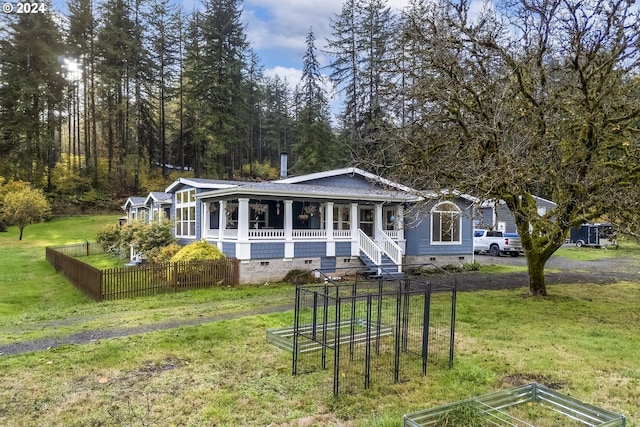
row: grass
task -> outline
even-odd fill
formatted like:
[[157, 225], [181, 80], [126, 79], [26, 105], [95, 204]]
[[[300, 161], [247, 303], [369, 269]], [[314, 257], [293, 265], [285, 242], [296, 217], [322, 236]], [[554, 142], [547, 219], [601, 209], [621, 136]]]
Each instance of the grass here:
[[4, 332], [1, 343], [48, 336], [58, 336], [101, 328], [122, 328], [153, 322], [235, 314], [237, 318], [76, 345], [65, 345], [42, 351], [0, 357], [0, 402], [0, 425], [132, 426], [186, 425], [401, 427], [403, 414], [530, 382], [541, 382], [589, 403], [626, 415], [629, 427], [638, 427], [640, 414], [640, 283], [555, 285], [549, 287], [549, 298], [531, 298], [525, 290], [465, 292], [458, 295], [455, 368], [434, 370], [400, 385], [377, 385], [365, 392], [333, 398], [331, 372], [323, 371], [292, 377], [291, 354], [265, 343], [265, 329], [292, 325], [293, 312], [241, 316], [247, 309], [292, 302], [292, 288], [281, 284], [205, 290], [115, 302], [95, 303], [76, 291], [44, 261], [44, 246], [92, 240], [92, 230], [117, 219], [113, 217], [63, 219], [26, 228], [25, 240], [18, 242], [16, 230], [0, 234], [0, 325]]
[[638, 245], [635, 239], [622, 237], [619, 240], [619, 248], [612, 248], [578, 247], [572, 245], [564, 246], [554, 253], [554, 256], [559, 256], [570, 259], [582, 261], [589, 261], [602, 258], [607, 258], [630, 257], [640, 260], [640, 251]]

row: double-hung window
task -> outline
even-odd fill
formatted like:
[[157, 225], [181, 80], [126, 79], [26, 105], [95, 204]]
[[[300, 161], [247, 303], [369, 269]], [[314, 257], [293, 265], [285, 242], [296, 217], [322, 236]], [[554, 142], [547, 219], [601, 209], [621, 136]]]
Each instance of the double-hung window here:
[[176, 203], [175, 207], [176, 211], [175, 220], [177, 237], [196, 237], [196, 210], [195, 189], [189, 189], [176, 192]]
[[461, 238], [462, 218], [460, 209], [454, 203], [448, 202], [444, 202], [435, 206], [431, 213], [432, 225], [431, 232], [431, 239], [433, 244], [461, 244]]

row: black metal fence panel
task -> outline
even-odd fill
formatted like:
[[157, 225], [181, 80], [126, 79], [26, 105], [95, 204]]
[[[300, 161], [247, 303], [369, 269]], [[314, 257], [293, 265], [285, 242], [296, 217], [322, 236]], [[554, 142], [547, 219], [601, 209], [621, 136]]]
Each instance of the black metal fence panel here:
[[334, 385], [334, 394], [349, 393], [368, 388], [380, 383], [401, 383], [419, 375], [425, 375], [430, 366], [452, 366], [455, 318], [456, 284], [435, 285], [421, 278], [405, 278], [393, 280], [378, 279], [370, 280], [356, 280], [350, 283], [336, 283], [329, 279], [322, 285], [297, 285], [296, 292], [292, 366], [293, 375], [333, 367]]

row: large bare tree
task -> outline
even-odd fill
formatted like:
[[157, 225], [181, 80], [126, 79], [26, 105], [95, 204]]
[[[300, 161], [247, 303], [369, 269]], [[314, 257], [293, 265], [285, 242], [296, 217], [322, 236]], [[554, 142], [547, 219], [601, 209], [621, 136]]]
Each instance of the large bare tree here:
[[[626, 0], [513, 0], [489, 3], [481, 13], [470, 13], [471, 0], [443, 0], [435, 3], [413, 2], [420, 5], [408, 11], [403, 54], [422, 66], [403, 71], [412, 83], [403, 97], [415, 110], [396, 147], [399, 151], [397, 170], [403, 180], [412, 179], [414, 184], [423, 188], [454, 188], [487, 199], [504, 200], [514, 214], [527, 259], [532, 295], [547, 295], [543, 266], [563, 243], [569, 229], [582, 221], [600, 217], [614, 197], [624, 197], [624, 187], [637, 185], [639, 143], [637, 126], [640, 113], [638, 98], [640, 62], [639, 46], [640, 22], [637, 4]], [[538, 212], [533, 195], [546, 196], [558, 204], [554, 210], [543, 214]]]

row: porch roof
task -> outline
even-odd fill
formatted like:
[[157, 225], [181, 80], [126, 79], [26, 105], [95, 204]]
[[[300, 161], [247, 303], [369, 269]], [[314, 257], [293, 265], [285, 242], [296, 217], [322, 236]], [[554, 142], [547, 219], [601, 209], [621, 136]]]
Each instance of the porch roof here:
[[200, 193], [195, 196], [200, 199], [223, 199], [235, 196], [252, 196], [260, 198], [275, 198], [335, 200], [346, 201], [393, 202], [401, 203], [418, 201], [418, 197], [407, 192], [391, 190], [373, 186], [366, 190], [359, 188], [350, 188], [320, 185], [298, 184], [289, 184], [281, 182], [261, 182], [259, 183], [246, 183], [242, 185]]

